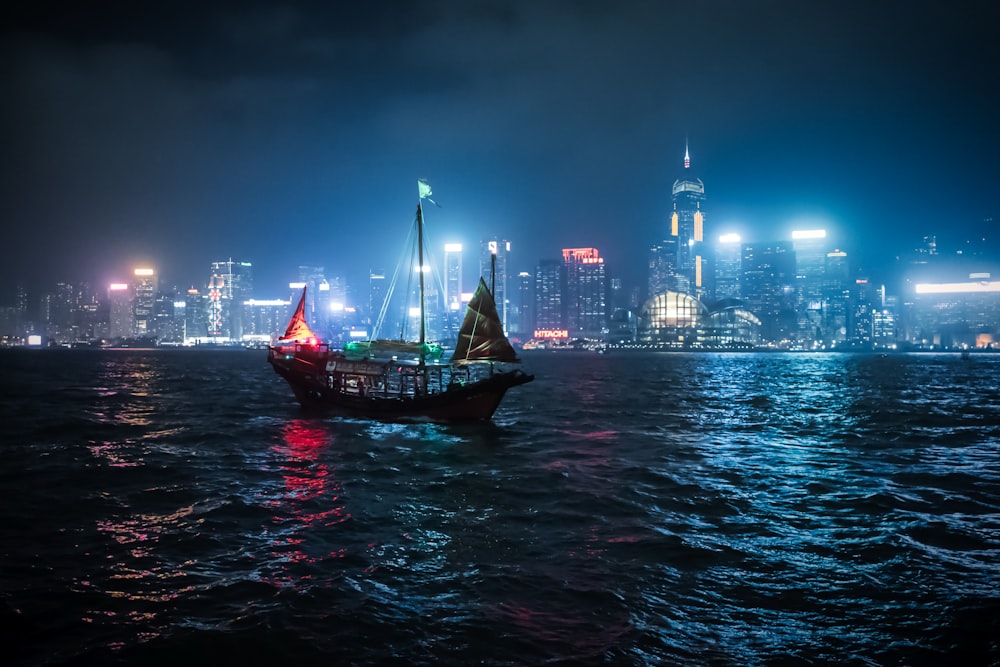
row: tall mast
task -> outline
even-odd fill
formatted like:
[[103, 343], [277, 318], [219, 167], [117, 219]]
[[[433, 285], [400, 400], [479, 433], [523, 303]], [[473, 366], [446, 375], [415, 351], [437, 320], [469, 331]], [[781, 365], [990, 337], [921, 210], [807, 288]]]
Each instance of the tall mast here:
[[426, 324], [424, 296], [424, 269], [423, 246], [423, 223], [421, 202], [418, 199], [417, 214], [418, 240], [418, 261], [419, 283], [420, 330], [419, 342], [422, 346], [425, 343], [426, 333]]
[[496, 246], [494, 245], [491, 249], [491, 257], [490, 280], [490, 291], [491, 295], [495, 294], [495, 271], [497, 255]]

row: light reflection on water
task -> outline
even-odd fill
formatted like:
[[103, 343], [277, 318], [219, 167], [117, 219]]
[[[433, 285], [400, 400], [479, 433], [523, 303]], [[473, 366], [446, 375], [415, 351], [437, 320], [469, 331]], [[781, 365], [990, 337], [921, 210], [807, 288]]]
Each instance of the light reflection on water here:
[[932, 664], [957, 655], [970, 665], [996, 663], [1000, 580], [1000, 423], [999, 356], [965, 365], [943, 356], [684, 354], [615, 355], [526, 357], [537, 381], [510, 394], [492, 425], [460, 427], [303, 418], [280, 380], [255, 358], [238, 356], [92, 355], [84, 371], [59, 362], [71, 385], [42, 415], [33, 401], [21, 407], [36, 420], [7, 418], [19, 445], [4, 449], [3, 483], [20, 504], [3, 508], [0, 534], [9, 551], [0, 593], [47, 643], [32, 644], [19, 664], [42, 664], [58, 649], [62, 658], [189, 661], [220, 643], [234, 662], [465, 664]]
[[[158, 407], [156, 399], [159, 389], [163, 382], [162, 367], [141, 356], [133, 355], [108, 355], [100, 359], [94, 390], [97, 398], [87, 415], [90, 423], [108, 428], [100, 432], [107, 433], [108, 437], [91, 440], [87, 446], [93, 456], [106, 460], [111, 465], [117, 467], [140, 466], [149, 451], [148, 444], [142, 441], [152, 438], [165, 440], [176, 434], [173, 430], [150, 434], [147, 429], [153, 426]], [[131, 438], [122, 438], [123, 431], [136, 434]]]
[[334, 443], [330, 431], [321, 423], [294, 418], [282, 426], [280, 439], [273, 450], [276, 467], [284, 482], [284, 487], [278, 494], [261, 497], [261, 506], [274, 513], [269, 525], [261, 535], [270, 543], [271, 583], [284, 586], [316, 585], [325, 575], [314, 567], [302, 569], [295, 566], [314, 566], [330, 559], [344, 558], [345, 548], [321, 539], [312, 539], [316, 534], [327, 535], [329, 528], [348, 521], [350, 517], [341, 497], [342, 490], [332, 468], [321, 459], [323, 452]]

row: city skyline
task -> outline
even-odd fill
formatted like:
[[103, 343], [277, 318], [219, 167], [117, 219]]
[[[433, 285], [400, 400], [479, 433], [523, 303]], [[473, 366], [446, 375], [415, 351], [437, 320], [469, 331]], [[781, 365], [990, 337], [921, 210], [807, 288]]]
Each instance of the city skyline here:
[[[1000, 59], [991, 31], [1000, 10], [991, 2], [966, 2], [959, 11], [926, 1], [898, 7], [865, 3], [598, 3], [515, 1], [326, 7], [300, 3], [125, 5], [58, 7], [43, 2], [3, 10], [0, 121], [4, 238], [0, 285], [32, 269], [43, 275], [101, 275], [154, 260], [193, 276], [205, 263], [230, 256], [254, 262], [263, 285], [301, 264], [342, 265], [349, 276], [391, 262], [358, 251], [407, 227], [415, 199], [413, 178], [428, 177], [442, 205], [428, 218], [434, 238], [471, 245], [499, 234], [511, 242], [517, 257], [534, 259], [556, 254], [563, 243], [597, 248], [630, 284], [642, 282], [646, 250], [661, 234], [684, 144], [711, 193], [713, 229], [759, 239], [783, 237], [792, 228], [822, 227], [872, 267], [912, 245], [903, 237], [937, 233], [943, 246], [955, 246], [992, 230], [997, 201], [999, 137], [992, 116], [998, 93], [980, 74]], [[395, 243], [381, 257], [395, 257]]]
[[[940, 248], [935, 237], [925, 237], [881, 279], [851, 266], [850, 253], [831, 244], [824, 229], [794, 230], [789, 238], [760, 242], [739, 242], [731, 233], [699, 250], [700, 242], [690, 246], [705, 256], [691, 265], [684, 254], [662, 255], [662, 244], [653, 246], [649, 268], [652, 293], [644, 295], [608, 274], [598, 248], [562, 248], [562, 261], [540, 258], [533, 272], [507, 273], [499, 261], [496, 285], [510, 284], [512, 292], [503, 309], [511, 318], [503, 328], [521, 342], [531, 337], [646, 346], [694, 348], [869, 349], [873, 347], [963, 345], [994, 348], [1000, 337], [1000, 313], [997, 300], [1000, 270], [995, 257]], [[16, 307], [0, 307], [2, 345], [39, 344], [107, 345], [121, 339], [154, 340], [167, 345], [258, 343], [270, 341], [283, 330], [292, 305], [308, 285], [307, 317], [324, 339], [334, 344], [359, 337], [396, 336], [413, 305], [408, 288], [383, 307], [385, 274], [373, 271], [365, 283], [352, 283], [318, 265], [299, 265], [296, 279], [266, 293], [256, 291], [252, 263], [231, 259], [212, 262], [204, 286], [188, 289], [163, 279], [151, 265], [134, 267], [130, 281], [97, 285], [84, 281], [59, 281], [51, 289], [32, 295], [19, 288]], [[433, 276], [426, 293], [431, 337], [446, 343], [454, 331], [454, 312], [471, 296], [460, 276], [451, 275], [451, 287], [443, 283], [454, 267], [425, 257]], [[480, 269], [468, 280], [491, 279], [480, 256]], [[455, 304], [444, 301], [449, 291], [462, 294]], [[680, 233], [699, 235], [700, 216], [695, 215], [695, 230]], [[373, 327], [386, 313], [388, 329]], [[679, 204], [680, 217], [693, 217]], [[508, 244], [489, 242], [481, 250]], [[453, 262], [462, 250], [452, 245]]]
[[[908, 238], [904, 241], [905, 248], [874, 272], [853, 263], [858, 255], [856, 249], [836, 244], [827, 230], [790, 229], [786, 235], [772, 238], [744, 238], [736, 233], [711, 234], [705, 241], [712, 262], [719, 260], [718, 253], [731, 244], [741, 251], [747, 244], [793, 241], [799, 234], [821, 232], [824, 251], [837, 252], [849, 257], [851, 274], [874, 276], [875, 280], [891, 281], [905, 264], [921, 253], [936, 255], [939, 266], [944, 266], [948, 260], [979, 257], [981, 266], [1000, 268], [1000, 258], [987, 244], [951, 246], [942, 245], [936, 233]], [[133, 277], [135, 271], [154, 271], [160, 284], [179, 291], [194, 289], [208, 292], [212, 290], [216, 266], [222, 264], [244, 264], [252, 267], [256, 276], [259, 264], [252, 258], [228, 256], [206, 262], [204, 267], [194, 275], [179, 276], [175, 268], [155, 260], [138, 262], [117, 262], [121, 268], [107, 274], [112, 277], [107, 281], [95, 280], [92, 276], [60, 274], [42, 279], [36, 274], [24, 274], [6, 286], [0, 300], [0, 306], [12, 306], [16, 290], [26, 289], [34, 295], [50, 292], [60, 283], [87, 284], [95, 295], [114, 289]], [[314, 268], [330, 279], [345, 280], [348, 289], [357, 291], [359, 285], [367, 284], [373, 273], [385, 273], [379, 265], [348, 276], [335, 265], [301, 263], [282, 267], [283, 278], [265, 285], [255, 277], [256, 288], [252, 291], [256, 298], [270, 298], [282, 295], [292, 286], [303, 284], [301, 273], [303, 269]], [[466, 277], [453, 283], [466, 298], [471, 292], [483, 266], [477, 252], [489, 242], [474, 245], [450, 242], [438, 244], [429, 254], [428, 264], [444, 288], [449, 264], [449, 253], [458, 255], [463, 268], [458, 275]], [[530, 275], [547, 262], [558, 262], [574, 244], [567, 240], [548, 255], [532, 258], [519, 258], [516, 264], [528, 266]], [[651, 295], [645, 284], [647, 277], [641, 277], [637, 284], [625, 285], [647, 298]], [[619, 278], [619, 268], [612, 265], [608, 269], [609, 278]], [[507, 268], [507, 278], [513, 281], [521, 271]], [[724, 293], [713, 298], [726, 298]]]

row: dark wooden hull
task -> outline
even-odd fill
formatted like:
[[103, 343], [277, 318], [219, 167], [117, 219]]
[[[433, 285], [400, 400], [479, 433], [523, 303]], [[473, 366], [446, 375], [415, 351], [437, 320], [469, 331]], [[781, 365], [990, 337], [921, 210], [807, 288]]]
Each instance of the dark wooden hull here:
[[425, 395], [383, 396], [364, 396], [328, 387], [326, 372], [327, 355], [323, 353], [306, 353], [291, 355], [278, 354], [272, 349], [269, 355], [269, 361], [276, 372], [288, 382], [301, 406], [309, 411], [382, 421], [452, 423], [486, 421], [491, 419], [508, 389], [532, 381], [535, 377], [518, 370], [497, 372], [479, 381], [450, 385], [442, 391]]

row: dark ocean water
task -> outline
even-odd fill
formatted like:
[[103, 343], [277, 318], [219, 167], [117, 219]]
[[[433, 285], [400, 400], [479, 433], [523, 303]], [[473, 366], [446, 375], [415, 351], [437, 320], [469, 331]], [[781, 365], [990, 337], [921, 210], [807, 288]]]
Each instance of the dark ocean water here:
[[491, 425], [456, 427], [305, 418], [261, 351], [8, 351], [0, 353], [3, 437], [0, 446], [0, 662], [9, 665], [159, 664], [500, 665], [796, 665], [1000, 665], [1000, 356], [909, 355], [526, 353], [537, 381], [511, 392]]

